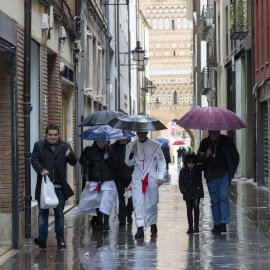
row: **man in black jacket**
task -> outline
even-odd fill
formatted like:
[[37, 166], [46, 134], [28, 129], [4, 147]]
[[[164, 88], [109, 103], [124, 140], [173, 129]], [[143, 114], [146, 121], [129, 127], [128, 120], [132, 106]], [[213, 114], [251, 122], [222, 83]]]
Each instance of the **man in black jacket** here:
[[[68, 162], [72, 166], [76, 165], [77, 159], [70, 145], [59, 138], [59, 130], [58, 126], [54, 124], [50, 124], [46, 129], [46, 135], [45, 140], [41, 140], [35, 143], [31, 159], [31, 163], [37, 174], [37, 181], [35, 193], [35, 197], [40, 207], [40, 198], [42, 178], [43, 176], [47, 175], [54, 184], [56, 194], [59, 201], [58, 207], [54, 208], [55, 220], [55, 230], [57, 241], [57, 245], [64, 248], [66, 245], [64, 238], [64, 214], [63, 212], [66, 200], [74, 194], [66, 180], [66, 167]], [[39, 206], [38, 226], [39, 224], [39, 236], [34, 239], [35, 244], [39, 245], [40, 248], [47, 248], [48, 224], [49, 209], [41, 209]]]
[[198, 163], [202, 163], [205, 159], [208, 165], [204, 171], [204, 177], [205, 177], [211, 199], [211, 204], [214, 227], [211, 232], [215, 233], [226, 232], [226, 224], [229, 224], [230, 220], [230, 208], [228, 195], [231, 187], [231, 180], [234, 176], [239, 163], [239, 154], [232, 139], [225, 135], [220, 135], [220, 131], [209, 131], [209, 136], [201, 141], [197, 155], [198, 159]]
[[130, 167], [126, 165], [125, 160], [125, 154], [126, 146], [128, 142], [128, 139], [124, 138], [115, 142], [115, 143], [111, 145], [112, 150], [113, 149], [118, 162], [115, 165], [115, 183], [117, 188], [119, 200], [119, 213], [118, 217], [119, 221], [119, 226], [125, 226], [126, 224], [126, 218], [128, 223], [128, 224], [132, 224], [133, 221], [132, 216], [133, 209], [132, 198], [128, 199], [127, 205], [126, 206], [125, 196], [124, 198], [125, 188], [126, 188], [130, 185], [132, 178], [132, 174], [134, 169], [134, 165]]

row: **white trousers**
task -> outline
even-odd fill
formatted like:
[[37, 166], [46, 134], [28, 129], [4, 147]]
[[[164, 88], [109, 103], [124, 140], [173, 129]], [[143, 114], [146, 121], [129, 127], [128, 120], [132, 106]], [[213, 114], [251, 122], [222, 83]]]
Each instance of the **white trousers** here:
[[157, 223], [158, 209], [157, 204], [159, 200], [158, 189], [158, 184], [156, 179], [149, 174], [148, 185], [144, 194], [142, 191], [142, 183], [140, 179], [133, 177], [132, 186], [132, 196], [135, 218], [136, 227], [149, 227], [149, 226]]

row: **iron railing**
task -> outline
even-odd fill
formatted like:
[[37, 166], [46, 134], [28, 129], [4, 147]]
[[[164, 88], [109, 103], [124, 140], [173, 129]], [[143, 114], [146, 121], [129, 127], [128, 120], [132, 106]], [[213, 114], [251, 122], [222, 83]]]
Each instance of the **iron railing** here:
[[230, 11], [230, 38], [236, 40], [242, 40], [247, 36], [250, 31], [251, 27], [251, 5], [250, 0], [236, 0], [231, 4]]

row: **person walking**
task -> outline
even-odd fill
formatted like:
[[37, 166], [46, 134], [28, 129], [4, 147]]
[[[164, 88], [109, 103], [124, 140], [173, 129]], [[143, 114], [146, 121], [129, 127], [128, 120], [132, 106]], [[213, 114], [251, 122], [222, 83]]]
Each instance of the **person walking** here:
[[163, 146], [163, 144], [161, 148], [162, 150], [165, 158], [166, 166], [166, 175], [168, 175], [169, 171], [169, 163], [171, 163], [170, 151], [170, 147], [169, 145]]
[[163, 184], [164, 175], [166, 170], [166, 162], [161, 148], [161, 144], [147, 137], [148, 132], [137, 131], [138, 139], [129, 143], [126, 148], [125, 162], [129, 166], [134, 166], [134, 171], [132, 177], [132, 197], [135, 216], [135, 221], [137, 229], [137, 233], [135, 234], [135, 238], [140, 238], [144, 237], [144, 227], [148, 227], [151, 226], [151, 233], [155, 235], [157, 232], [157, 222], [158, 210], [157, 205], [159, 198], [158, 190], [159, 186]]
[[40, 209], [40, 198], [42, 178], [43, 176], [47, 175], [53, 183], [55, 188], [55, 192], [59, 201], [58, 207], [54, 208], [55, 222], [55, 232], [58, 246], [62, 247], [66, 247], [66, 243], [64, 239], [64, 208], [66, 200], [70, 197], [74, 195], [74, 193], [66, 180], [66, 173], [67, 163], [73, 166], [77, 163], [77, 159], [70, 145], [59, 138], [59, 127], [55, 124], [51, 124], [46, 127], [46, 133], [45, 140], [41, 140], [35, 143], [31, 158], [31, 164], [37, 174], [37, 181], [35, 193], [35, 198], [38, 202], [39, 210], [38, 221], [39, 233], [38, 237], [34, 239], [34, 243], [41, 248], [47, 248], [48, 224], [49, 209]]
[[211, 200], [211, 206], [214, 225], [212, 232], [215, 233], [227, 232], [226, 224], [229, 224], [230, 220], [230, 206], [228, 197], [231, 186], [231, 180], [234, 176], [239, 163], [239, 154], [232, 139], [225, 135], [221, 135], [219, 131], [209, 131], [209, 136], [201, 141], [197, 154], [197, 158], [198, 163], [206, 162], [207, 165], [204, 171], [204, 177], [205, 177]]
[[83, 184], [85, 187], [81, 195], [78, 210], [82, 212], [86, 212], [92, 216], [97, 216], [97, 230], [109, 230], [109, 216], [115, 200], [116, 200], [117, 212], [119, 206], [116, 186], [114, 180], [114, 167], [117, 162], [115, 158], [113, 150], [106, 144], [106, 141], [95, 141], [91, 148], [87, 148], [86, 152], [82, 153], [83, 159], [83, 181], [86, 181]]
[[117, 189], [119, 201], [119, 213], [118, 217], [119, 221], [119, 226], [125, 226], [127, 221], [129, 225], [133, 223], [132, 215], [133, 209], [132, 198], [128, 198], [126, 205], [126, 199], [124, 196], [125, 190], [130, 184], [132, 179], [131, 179], [134, 168], [134, 166], [130, 167], [126, 165], [125, 160], [125, 156], [126, 146], [128, 142], [127, 137], [122, 139], [118, 140], [114, 143], [111, 146], [115, 154], [115, 156], [118, 162], [115, 166], [115, 182]]
[[[87, 164], [88, 155], [90, 154], [90, 149], [91, 151], [92, 147], [96, 145], [96, 142], [94, 141], [93, 145], [85, 147], [79, 159], [80, 166], [81, 164], [83, 169], [86, 164]], [[97, 228], [98, 224], [98, 222], [97, 215], [93, 216], [92, 216], [91, 220], [91, 224], [90, 222], [92, 228]], [[85, 173], [83, 173], [82, 186], [82, 191], [84, 190], [86, 181], [85, 177]]]
[[186, 154], [186, 150], [185, 148], [180, 146], [178, 150], [177, 151], [178, 161], [178, 165], [181, 169], [181, 161], [184, 165], [184, 161]]
[[[183, 195], [183, 199], [185, 200], [186, 204], [188, 224], [188, 229], [187, 234], [195, 233], [199, 233], [199, 209], [200, 199], [204, 197], [203, 185], [202, 182], [202, 172], [205, 168], [206, 165], [202, 164], [197, 164], [197, 158], [195, 153], [191, 152], [186, 155], [184, 162], [184, 165], [179, 174], [179, 187], [180, 191]], [[194, 219], [193, 216], [193, 210], [194, 212]], [[193, 223], [194, 220], [194, 225]]]

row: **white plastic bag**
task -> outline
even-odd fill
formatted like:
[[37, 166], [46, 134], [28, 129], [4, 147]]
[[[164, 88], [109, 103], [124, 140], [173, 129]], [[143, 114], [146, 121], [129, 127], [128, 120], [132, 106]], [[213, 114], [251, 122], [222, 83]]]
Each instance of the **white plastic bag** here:
[[40, 200], [40, 208], [44, 209], [55, 208], [56, 208], [59, 203], [59, 201], [55, 192], [54, 186], [52, 182], [50, 181], [49, 177], [45, 175], [45, 176], [42, 177], [41, 189]]
[[130, 184], [126, 189], [125, 187], [125, 192], [123, 196], [125, 196], [127, 198], [131, 198], [132, 196], [132, 191], [131, 182]]

